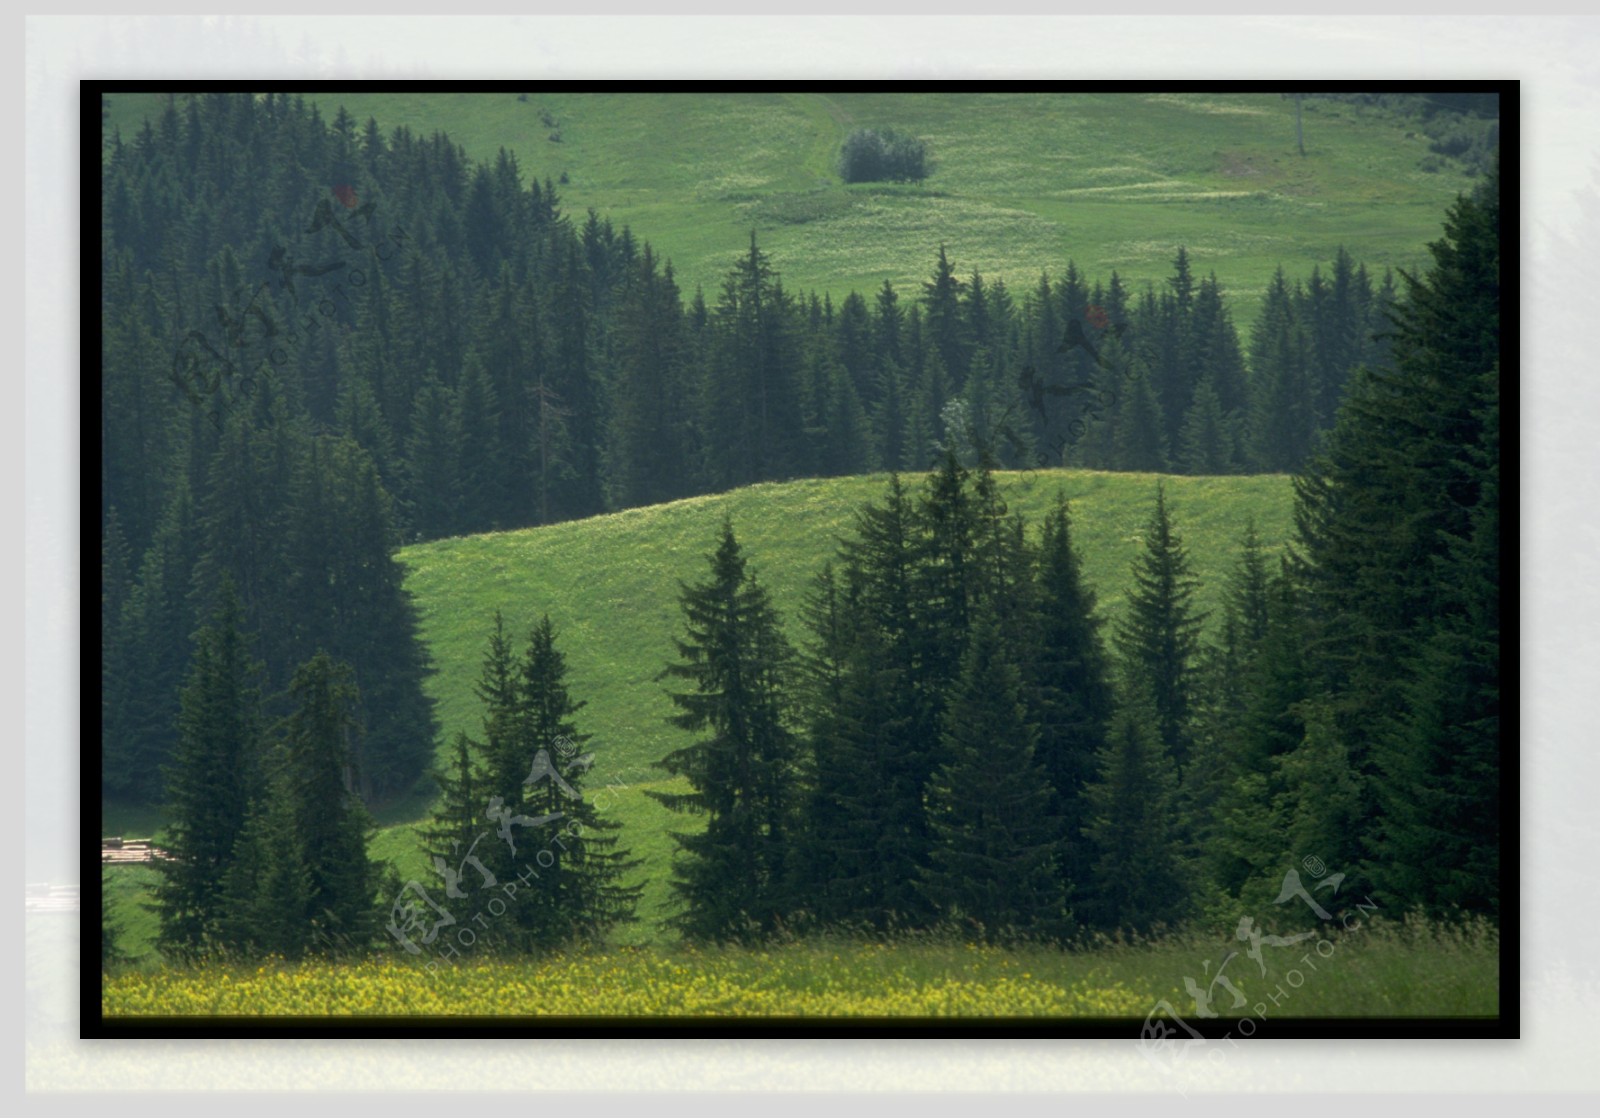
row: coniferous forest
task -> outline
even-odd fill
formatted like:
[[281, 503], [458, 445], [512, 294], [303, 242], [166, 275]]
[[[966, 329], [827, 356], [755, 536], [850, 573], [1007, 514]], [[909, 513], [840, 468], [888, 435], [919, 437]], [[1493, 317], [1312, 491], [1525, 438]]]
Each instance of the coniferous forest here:
[[[1492, 941], [1502, 916], [1500, 657], [1500, 172], [1481, 103], [1431, 124], [1439, 157], [1469, 152], [1478, 184], [1442, 210], [1421, 268], [1371, 267], [1341, 247], [1326, 265], [1279, 267], [1245, 323], [1203, 253], [1179, 246], [1159, 282], [1088, 272], [1070, 258], [1026, 282], [982, 275], [930, 238], [920, 286], [835, 293], [792, 289], [756, 230], [730, 250], [720, 287], [686, 290], [644, 230], [568, 208], [562, 186], [508, 152], [478, 163], [459, 144], [292, 96], [206, 93], [172, 96], [133, 134], [107, 128], [100, 175], [100, 783], [109, 818], [146, 820], [161, 852], [139, 910], [153, 926], [145, 968], [247, 960], [452, 970], [465, 954], [511, 966], [631, 941], [739, 952], [777, 945], [959, 945], [1034, 961], [1208, 934], [1243, 951], [1247, 911], [1269, 931], [1321, 934], [1344, 906]], [[670, 823], [664, 913], [645, 913], [647, 818], [606, 799], [609, 742], [593, 735], [550, 602], [508, 601], [472, 623], [479, 640], [468, 730], [444, 731], [436, 658], [399, 549], [432, 541], [529, 530], [769, 483], [886, 474], [841, 537], [816, 541], [798, 611], [775, 601], [760, 541], [730, 517], [705, 519], [697, 579], [677, 583], [672, 641], [642, 650], [638, 687], [667, 692], [671, 742], [640, 787]], [[1031, 520], [1009, 498], [1017, 476], [1068, 479], [1083, 471], [1139, 476], [1135, 558], [1114, 585], [1089, 580], [1079, 511], [1064, 491]], [[1176, 478], [1287, 475], [1293, 528], [1278, 547], [1250, 526], [1222, 562], [1197, 565]], [[1207, 1018], [1200, 990], [1165, 963], [1151, 986], [1016, 1013], [1143, 1016], [1171, 985], [1178, 1012]], [[102, 942], [108, 984], [126, 972], [128, 931], [107, 905]], [[889, 147], [937, 177], [940, 151], [885, 129]], [[410, 803], [412, 822], [380, 844], [375, 815]], [[175, 1011], [125, 990], [107, 1014]], [[1469, 976], [1464, 1013], [1496, 1013]], [[761, 1012], [808, 1014], [797, 994]]]

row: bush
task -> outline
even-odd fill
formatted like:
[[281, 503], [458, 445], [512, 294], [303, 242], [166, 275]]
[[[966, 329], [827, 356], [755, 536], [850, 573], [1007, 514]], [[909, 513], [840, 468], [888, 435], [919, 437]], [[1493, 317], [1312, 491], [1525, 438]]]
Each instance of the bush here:
[[839, 167], [841, 178], [847, 183], [878, 181], [921, 181], [928, 173], [927, 150], [925, 142], [898, 134], [892, 130], [857, 129], [849, 134], [842, 146]]

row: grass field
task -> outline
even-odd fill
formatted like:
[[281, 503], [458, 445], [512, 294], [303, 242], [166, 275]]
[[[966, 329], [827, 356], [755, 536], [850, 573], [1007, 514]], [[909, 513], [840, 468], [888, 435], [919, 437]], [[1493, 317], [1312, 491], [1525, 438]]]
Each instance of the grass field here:
[[[1075, 952], [1036, 946], [999, 948], [926, 937], [887, 942], [816, 939], [758, 949], [647, 947], [523, 960], [462, 957], [433, 966], [404, 954], [352, 963], [277, 961], [122, 970], [108, 979], [102, 1002], [106, 1015], [378, 1015], [1009, 1016], [1142, 1018], [1164, 999], [1182, 1016], [1193, 1012], [1186, 977], [1205, 987], [1208, 967], [1232, 951], [1225, 931], [1211, 939], [1190, 935], [1137, 945], [1100, 945]], [[1498, 1013], [1498, 936], [1484, 923], [1455, 927], [1393, 922], [1354, 907], [1318, 940], [1290, 948], [1264, 948], [1260, 966], [1241, 955], [1227, 965], [1226, 976], [1244, 1004], [1219, 983], [1212, 992], [1214, 1009], [1222, 1017], [1280, 1017], [1486, 1016]]]
[[[481, 705], [473, 694], [494, 612], [499, 609], [520, 645], [541, 614], [549, 613], [568, 664], [571, 693], [588, 704], [575, 718], [596, 756], [588, 788], [606, 791], [602, 809], [623, 824], [622, 842], [641, 858], [646, 885], [638, 925], [619, 934], [625, 944], [656, 941], [669, 901], [667, 882], [674, 845], [668, 831], [697, 827], [695, 818], [673, 815], [645, 793], [673, 786], [651, 765], [687, 738], [665, 722], [674, 709], [657, 674], [675, 656], [671, 639], [681, 631], [678, 582], [704, 579], [724, 514], [730, 516], [752, 569], [770, 591], [793, 642], [807, 639], [798, 612], [809, 581], [851, 526], [860, 504], [883, 499], [888, 475], [773, 483], [536, 529], [444, 540], [409, 547], [399, 552], [421, 615], [421, 634], [438, 670], [427, 683], [442, 725], [440, 764], [457, 730], [481, 733]], [[1085, 557], [1085, 575], [1109, 621], [1121, 615], [1132, 561], [1153, 506], [1156, 476], [1074, 470], [999, 473], [1002, 496], [1036, 530], [1059, 490], [1071, 501], [1075, 543]], [[1164, 480], [1175, 525], [1188, 546], [1204, 609], [1215, 610], [1248, 520], [1253, 517], [1269, 551], [1280, 549], [1291, 527], [1291, 488], [1286, 475], [1168, 478]], [[411, 795], [379, 808], [373, 855], [392, 860], [405, 877], [425, 874], [413, 827], [428, 814], [434, 790], [426, 778]], [[139, 878], [118, 877], [118, 906], [127, 903], [130, 950], [144, 951], [151, 926], [134, 911]], [[147, 835], [158, 829], [159, 816], [109, 808], [102, 823], [108, 834]], [[143, 869], [117, 868], [112, 876], [143, 876]], [[925, 481], [917, 475], [904, 480], [918, 494]]]
[[[1059, 276], [1070, 258], [1093, 279], [1107, 280], [1113, 268], [1137, 287], [1167, 277], [1177, 246], [1187, 245], [1198, 276], [1216, 271], [1241, 329], [1253, 322], [1262, 292], [1279, 263], [1295, 278], [1328, 261], [1341, 243], [1372, 270], [1418, 264], [1439, 232], [1444, 207], [1473, 182], [1452, 165], [1434, 174], [1419, 169], [1429, 141], [1403, 119], [1330, 101], [1305, 103], [1306, 156], [1295, 153], [1293, 104], [1273, 93], [783, 93], [611, 94], [528, 89], [525, 94], [347, 93], [313, 95], [327, 121], [342, 104], [360, 123], [374, 117], [386, 133], [401, 124], [424, 136], [443, 130], [476, 160], [492, 160], [502, 146], [516, 155], [525, 175], [569, 180], [558, 188], [566, 212], [580, 220], [588, 207], [632, 230], [672, 261], [686, 296], [702, 284], [710, 301], [754, 228], [790, 291], [871, 294], [888, 278], [905, 297], [919, 294], [942, 242], [964, 278], [975, 268], [1020, 295], [1046, 269]], [[839, 145], [854, 127], [891, 127], [927, 140], [935, 165], [920, 185], [842, 184], [833, 165]], [[112, 95], [107, 123], [128, 138], [165, 102], [160, 93]]]

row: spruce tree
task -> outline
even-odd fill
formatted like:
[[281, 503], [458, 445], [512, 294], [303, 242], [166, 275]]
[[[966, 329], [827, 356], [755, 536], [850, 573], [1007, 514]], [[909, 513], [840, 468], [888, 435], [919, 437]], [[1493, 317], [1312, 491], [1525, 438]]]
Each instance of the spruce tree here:
[[1060, 847], [1059, 820], [1051, 816], [1049, 782], [1036, 757], [1037, 728], [1027, 720], [1020, 669], [1006, 654], [995, 618], [985, 610], [976, 621], [942, 724], [939, 765], [930, 781], [927, 794], [932, 842], [921, 888], [942, 915], [972, 924], [986, 940], [1019, 935], [1054, 935], [1064, 931], [1064, 892], [1056, 863]]
[[1091, 818], [1083, 833], [1095, 845], [1095, 885], [1092, 903], [1074, 915], [1094, 928], [1148, 933], [1158, 924], [1171, 924], [1182, 917], [1188, 901], [1170, 821], [1174, 784], [1172, 761], [1157, 731], [1158, 715], [1141, 679], [1129, 679], [1111, 725], [1108, 740], [1097, 760], [1097, 779], [1086, 791]]
[[915, 714], [904, 672], [877, 626], [863, 625], [843, 662], [836, 706], [813, 726], [815, 776], [804, 825], [810, 867], [803, 900], [824, 924], [866, 925], [881, 930], [919, 924], [928, 913], [928, 904], [916, 888], [918, 871], [926, 865], [928, 841], [923, 795], [929, 758], [926, 750], [911, 748]]
[[[474, 889], [500, 885], [500, 877], [487, 865], [498, 854], [492, 825], [484, 814], [490, 799], [486, 792], [488, 785], [481, 765], [473, 755], [474, 743], [464, 731], [457, 732], [448, 769], [431, 770], [431, 778], [440, 791], [429, 821], [418, 830], [422, 848], [437, 881], [436, 890], [429, 890], [433, 902], [449, 911], [453, 901], [466, 899]], [[506, 929], [492, 926], [484, 932], [489, 943], [505, 943], [511, 939]]]
[[415, 396], [402, 487], [410, 513], [414, 539], [429, 540], [451, 535], [459, 522], [461, 495], [458, 480], [458, 445], [452, 428], [453, 394], [433, 376], [429, 376]]
[[100, 931], [101, 953], [101, 970], [103, 975], [115, 966], [127, 961], [129, 957], [120, 944], [126, 935], [126, 928], [123, 922], [114, 912], [107, 888], [110, 884], [107, 871], [102, 869], [101, 882], [101, 926]]
[[1269, 628], [1269, 578], [1264, 550], [1252, 516], [1241, 539], [1239, 560], [1226, 581], [1218, 641], [1203, 648], [1198, 666], [1195, 703], [1195, 760], [1184, 777], [1182, 792], [1183, 810], [1190, 839], [1200, 851], [1201, 862], [1217, 825], [1215, 808], [1235, 774], [1240, 761], [1240, 729], [1245, 717], [1253, 676], [1258, 667], [1258, 652]]
[[1195, 610], [1194, 599], [1199, 582], [1192, 576], [1188, 554], [1169, 516], [1162, 484], [1158, 483], [1155, 508], [1144, 535], [1143, 550], [1132, 565], [1133, 585], [1129, 592], [1127, 613], [1118, 628], [1117, 640], [1127, 671], [1148, 691], [1154, 712], [1155, 726], [1163, 750], [1180, 769], [1187, 762], [1191, 733], [1190, 723], [1194, 668], [1199, 649], [1199, 635], [1205, 616]]
[[1408, 662], [1404, 713], [1381, 729], [1373, 752], [1381, 779], [1375, 783], [1381, 819], [1370, 837], [1371, 874], [1381, 898], [1444, 913], [1454, 908], [1498, 917], [1501, 906], [1499, 595], [1498, 370], [1484, 374], [1483, 436], [1475, 457], [1481, 472], [1479, 499], [1465, 535], [1446, 538], [1446, 552], [1436, 560], [1441, 605], [1437, 617], [1422, 625], [1423, 634]]
[[293, 806], [294, 831], [301, 842], [309, 884], [307, 903], [311, 937], [323, 942], [362, 948], [371, 942], [379, 926], [376, 904], [378, 869], [367, 853], [367, 838], [373, 822], [354, 791], [358, 785], [350, 742], [361, 730], [355, 716], [360, 700], [350, 668], [320, 651], [297, 671], [288, 688], [294, 709], [284, 724], [283, 791]]
[[169, 819], [166, 857], [155, 864], [162, 875], [154, 890], [160, 928], [158, 943], [162, 951], [181, 956], [200, 951], [223, 913], [224, 879], [246, 821], [250, 800], [260, 786], [262, 737], [257, 680], [261, 669], [249, 655], [249, 639], [242, 631], [242, 610], [230, 581], [225, 581], [209, 623], [197, 634], [195, 655], [181, 701], [178, 742], [167, 775]]
[[922, 621], [917, 630], [916, 661], [921, 668], [918, 680], [919, 702], [925, 723], [917, 729], [933, 742], [948, 686], [956, 678], [965, 647], [976, 590], [974, 542], [978, 527], [970, 485], [970, 472], [962, 466], [953, 451], [946, 450], [937, 471], [929, 475], [918, 509], [919, 552], [915, 570], [916, 613]]
[[1266, 472], [1289, 472], [1299, 470], [1310, 450], [1315, 423], [1315, 395], [1310, 379], [1310, 350], [1306, 330], [1295, 310], [1295, 300], [1280, 266], [1269, 288], [1252, 336], [1251, 353], [1251, 412], [1248, 419], [1249, 457], [1258, 470]]
[[673, 888], [683, 907], [674, 923], [688, 936], [711, 940], [740, 939], [772, 932], [795, 900], [786, 896], [796, 801], [794, 774], [798, 750], [789, 710], [794, 658], [766, 592], [749, 571], [730, 522], [725, 521], [707, 581], [680, 587], [686, 634], [675, 642], [680, 661], [665, 668], [664, 675], [689, 682], [690, 691], [668, 693], [679, 712], [669, 720], [677, 728], [704, 736], [666, 755], [656, 766], [689, 782], [691, 793], [648, 793], [670, 810], [700, 814], [707, 818], [703, 833], [673, 833], [681, 856], [674, 863]]
[[807, 822], [808, 831], [828, 847], [817, 856], [835, 869], [826, 883], [812, 876], [829, 920], [865, 921], [878, 928], [919, 923], [929, 913], [924, 897], [914, 888], [918, 869], [926, 864], [928, 835], [923, 792], [934, 762], [931, 740], [921, 728], [938, 726], [934, 692], [924, 687], [918, 575], [922, 544], [916, 511], [898, 476], [892, 476], [884, 503], [871, 503], [857, 513], [855, 534], [841, 543], [840, 558], [845, 582], [832, 596], [829, 611], [811, 610], [811, 624], [831, 666], [831, 681], [812, 717], [815, 775]]
[[1148, 363], [1141, 356], [1135, 355], [1123, 386], [1114, 432], [1115, 468], [1119, 470], [1158, 473], [1168, 469], [1168, 444], [1163, 413]]
[[1488, 526], [1498, 517], [1499, 203], [1494, 175], [1476, 197], [1458, 199], [1447, 214], [1444, 237], [1430, 246], [1434, 266], [1421, 277], [1405, 276], [1405, 294], [1393, 314], [1392, 367], [1358, 372], [1325, 449], [1296, 481], [1296, 577], [1305, 594], [1314, 691], [1331, 693], [1339, 732], [1359, 773], [1380, 776], [1365, 807], [1370, 881], [1375, 888], [1417, 888], [1408, 903], [1492, 912], [1498, 904], [1498, 839], [1482, 837], [1484, 810], [1498, 804], [1498, 558]]
[[961, 299], [965, 284], [957, 278], [946, 254], [945, 246], [941, 244], [933, 278], [924, 284], [925, 329], [932, 351], [937, 354], [946, 372], [952, 392], [962, 392], [965, 387], [969, 350], [965, 338]]
[[828, 381], [826, 420], [827, 435], [824, 456], [820, 464], [823, 475], [836, 476], [867, 473], [876, 468], [878, 461], [871, 425], [852, 378], [842, 365], [834, 361], [826, 366]]
[[1070, 904], [1087, 906], [1093, 886], [1092, 853], [1082, 831], [1089, 822], [1085, 788], [1095, 777], [1098, 758], [1105, 745], [1113, 706], [1109, 663], [1101, 633], [1094, 592], [1083, 580], [1082, 560], [1072, 542], [1070, 510], [1061, 493], [1044, 523], [1039, 565], [1038, 645], [1024, 672], [1033, 692], [1040, 727], [1036, 755], [1047, 776], [1051, 795], [1051, 814], [1060, 821], [1062, 848], [1058, 864]]
[[[540, 873], [531, 890], [536, 899], [529, 939], [535, 947], [548, 948], [576, 939], [599, 939], [615, 925], [632, 921], [641, 885], [622, 885], [621, 877], [642, 864], [618, 846], [618, 823], [602, 816], [582, 791], [583, 777], [593, 765], [593, 752], [577, 753], [593, 736], [580, 733], [571, 718], [587, 704], [571, 698], [567, 685], [565, 656], [556, 648], [554, 627], [546, 614], [532, 630], [517, 682], [519, 767], [506, 775], [491, 768], [487, 776], [491, 792], [515, 794], [504, 803], [511, 810], [557, 821], [555, 838], [534, 858]], [[518, 781], [517, 788], [508, 787], [507, 779]]]
[[899, 363], [892, 357], [884, 357], [877, 368], [877, 401], [872, 416], [871, 428], [873, 440], [879, 452], [881, 466], [890, 470], [912, 469], [912, 446], [908, 437], [908, 422], [911, 403]]
[[1202, 380], [1194, 395], [1194, 401], [1183, 423], [1178, 464], [1185, 473], [1197, 475], [1215, 475], [1233, 473], [1233, 433], [1223, 413], [1218, 397], [1208, 376]]
[[272, 954], [292, 959], [302, 957], [312, 940], [310, 904], [311, 882], [301, 839], [295, 831], [294, 804], [278, 774], [273, 773], [258, 798], [252, 801], [223, 881], [224, 906], [214, 928], [215, 941], [224, 951], [250, 957]]

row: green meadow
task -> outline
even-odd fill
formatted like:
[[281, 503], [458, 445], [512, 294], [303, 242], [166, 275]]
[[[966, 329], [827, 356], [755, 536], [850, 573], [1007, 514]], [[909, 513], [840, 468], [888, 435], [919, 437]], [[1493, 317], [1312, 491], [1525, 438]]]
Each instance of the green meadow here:
[[[638, 924], [618, 934], [622, 944], [658, 941], [668, 903], [673, 831], [698, 827], [694, 818], [671, 814], [645, 793], [671, 784], [652, 764], [687, 739], [666, 720], [675, 709], [657, 675], [674, 656], [673, 637], [679, 633], [678, 583], [703, 580], [723, 517], [729, 516], [755, 574], [769, 589], [797, 646], [808, 638], [798, 614], [809, 582], [852, 526], [856, 508], [884, 496], [888, 474], [767, 484], [540, 528], [437, 541], [408, 547], [398, 553], [421, 616], [421, 635], [438, 669], [427, 684], [441, 724], [440, 763], [457, 731], [480, 734], [481, 706], [473, 693], [496, 610], [520, 642], [541, 615], [549, 613], [568, 664], [571, 693], [588, 704], [576, 718], [597, 757], [588, 784], [603, 810], [623, 823], [623, 843], [646, 862], [640, 873], [647, 881]], [[1130, 570], [1155, 499], [1155, 475], [1067, 470], [999, 473], [998, 480], [1009, 507], [1036, 528], [1060, 491], [1071, 502], [1075, 541], [1109, 627], [1122, 612]], [[1248, 521], [1253, 519], [1268, 550], [1279, 550], [1291, 531], [1292, 495], [1287, 476], [1164, 477], [1170, 509], [1201, 583], [1201, 608], [1215, 610]], [[413, 829], [428, 813], [435, 790], [425, 778], [408, 796], [378, 808], [374, 855], [393, 861], [403, 875], [428, 879]], [[148, 871], [117, 867], [113, 897], [135, 951], [147, 946], [154, 927], [137, 907]], [[156, 829], [158, 817], [107, 809], [106, 834], [144, 835]], [[905, 485], [919, 494], [924, 478], [907, 475]]]
[[107, 978], [102, 1003], [107, 1016], [172, 1015], [406, 1016], [494, 1015], [760, 1017], [1027, 1017], [1125, 1019], [1128, 1041], [1140, 1036], [1140, 1023], [1163, 1002], [1182, 1018], [1194, 1018], [1191, 982], [1204, 993], [1210, 974], [1212, 1009], [1222, 1019], [1255, 1019], [1245, 1035], [1272, 1036], [1274, 1018], [1426, 1016], [1432, 1018], [1493, 1016], [1498, 1010], [1499, 934], [1486, 922], [1446, 925], [1394, 920], [1354, 904], [1315, 939], [1290, 948], [1264, 948], [1259, 965], [1241, 953], [1213, 972], [1209, 965], [1232, 952], [1225, 929], [1210, 937], [1190, 933], [1141, 943], [1095, 943], [1070, 951], [1039, 945], [984, 946], [944, 932], [886, 940], [820, 937], [761, 947], [647, 946], [519, 959], [474, 957], [469, 951], [443, 964], [396, 953], [354, 961], [214, 961], [168, 968], [123, 968]]
[[[1431, 174], [1419, 167], [1429, 142], [1411, 123], [1375, 109], [1312, 100], [1304, 105], [1306, 155], [1295, 152], [1294, 104], [1275, 93], [605, 93], [531, 89], [501, 93], [341, 93], [309, 96], [329, 121], [342, 105], [360, 124], [373, 117], [386, 133], [401, 125], [424, 137], [442, 130], [475, 160], [493, 160], [502, 147], [515, 154], [524, 174], [556, 180], [565, 211], [580, 222], [589, 207], [646, 240], [672, 262], [686, 297], [701, 285], [709, 302], [753, 229], [790, 291], [871, 294], [888, 278], [905, 297], [919, 293], [943, 243], [963, 278], [975, 269], [1020, 295], [1046, 270], [1059, 276], [1070, 258], [1092, 279], [1108, 280], [1113, 268], [1136, 288], [1167, 277], [1176, 248], [1186, 245], [1198, 275], [1216, 271], [1240, 328], [1249, 328], [1272, 272], [1281, 264], [1293, 278], [1329, 262], [1340, 244], [1374, 271], [1422, 264], [1445, 205], [1474, 182], [1451, 163]], [[920, 184], [842, 184], [834, 165], [840, 143], [856, 127], [894, 128], [929, 142], [934, 172]], [[112, 94], [106, 122], [128, 138], [165, 103], [163, 94]]]

